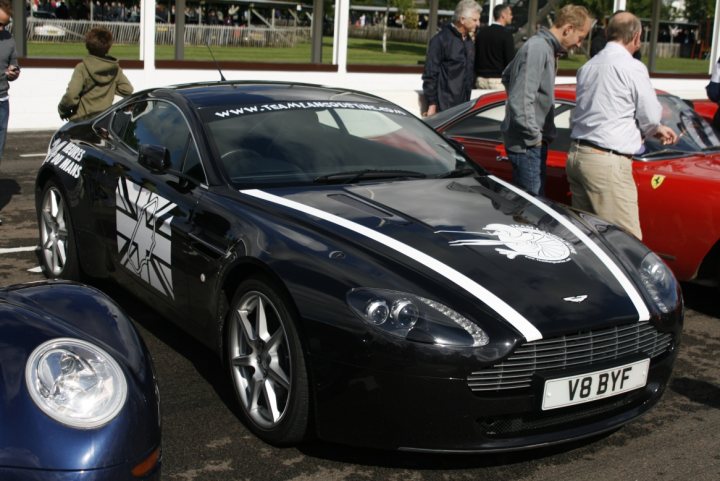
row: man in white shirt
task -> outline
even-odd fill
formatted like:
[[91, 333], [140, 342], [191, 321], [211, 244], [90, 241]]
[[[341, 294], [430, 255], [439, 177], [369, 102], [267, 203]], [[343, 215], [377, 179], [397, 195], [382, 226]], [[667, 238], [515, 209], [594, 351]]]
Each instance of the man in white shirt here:
[[642, 235], [640, 226], [636, 186], [632, 176], [632, 156], [643, 150], [643, 138], [651, 136], [658, 138], [664, 145], [677, 142], [677, 134], [670, 128], [661, 124], [662, 108], [652, 87], [647, 69], [643, 63], [632, 57], [640, 48], [642, 27], [638, 18], [629, 12], [616, 12], [610, 19], [607, 29], [608, 44], [577, 71], [577, 105], [574, 112], [571, 136], [574, 141], [570, 148], [566, 169], [574, 207], [594, 213], [608, 221], [617, 224], [641, 239]]

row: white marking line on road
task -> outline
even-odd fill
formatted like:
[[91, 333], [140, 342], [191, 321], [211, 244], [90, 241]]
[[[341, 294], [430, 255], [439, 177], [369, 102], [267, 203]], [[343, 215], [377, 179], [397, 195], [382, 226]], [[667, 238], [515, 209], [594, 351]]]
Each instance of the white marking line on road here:
[[29, 157], [44, 157], [48, 154], [46, 153], [33, 153], [29, 154], [20, 154], [21, 159], [22, 158]]
[[4, 248], [0, 248], [0, 254], [5, 254], [23, 252], [33, 251], [38, 247], [36, 246], [28, 246], [26, 247]]
[[29, 269], [26, 271], [33, 273], [40, 273], [42, 272], [42, 268], [40, 266], [36, 266], [36, 267]]

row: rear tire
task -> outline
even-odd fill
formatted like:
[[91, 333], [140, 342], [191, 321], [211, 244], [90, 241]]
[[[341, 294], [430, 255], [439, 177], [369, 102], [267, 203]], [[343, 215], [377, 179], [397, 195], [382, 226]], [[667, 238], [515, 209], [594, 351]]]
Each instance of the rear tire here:
[[301, 343], [297, 331], [297, 320], [290, 308], [290, 302], [268, 283], [258, 279], [244, 281], [238, 288], [233, 298], [226, 324], [226, 358], [233, 387], [247, 426], [264, 441], [276, 445], [296, 444], [304, 439], [308, 426], [309, 411], [308, 378]]
[[62, 191], [53, 180], [46, 182], [42, 192], [41, 203], [38, 208], [38, 221], [40, 233], [40, 255], [41, 267], [46, 277], [51, 278], [60, 278], [72, 280], [80, 280], [80, 271], [74, 232], [69, 210]]

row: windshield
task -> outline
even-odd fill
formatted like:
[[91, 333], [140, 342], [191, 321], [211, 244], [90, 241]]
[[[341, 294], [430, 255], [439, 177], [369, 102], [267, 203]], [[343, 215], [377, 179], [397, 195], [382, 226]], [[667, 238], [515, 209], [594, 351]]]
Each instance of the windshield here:
[[233, 184], [243, 187], [250, 185], [282, 185], [312, 183], [345, 183], [394, 178], [404, 179], [448, 176], [458, 172], [466, 172], [471, 163], [447, 141], [412, 115], [392, 105], [352, 102], [324, 102], [298, 101], [263, 105], [204, 109], [201, 114], [222, 165]]
[[655, 138], [645, 138], [645, 151], [636, 157], [640, 159], [651, 159], [671, 156], [675, 157], [688, 153], [693, 153], [720, 149], [720, 142], [711, 124], [694, 111], [692, 107], [680, 98], [670, 95], [659, 95], [658, 98], [662, 106], [662, 123], [674, 129], [679, 138], [678, 143], [671, 145], [663, 145]]

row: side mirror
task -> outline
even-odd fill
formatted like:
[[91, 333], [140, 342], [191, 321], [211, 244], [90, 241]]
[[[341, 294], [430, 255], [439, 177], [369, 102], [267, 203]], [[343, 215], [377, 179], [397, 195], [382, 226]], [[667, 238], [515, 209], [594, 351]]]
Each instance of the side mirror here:
[[164, 146], [141, 144], [139, 149], [138, 162], [143, 166], [147, 168], [154, 173], [164, 173], [171, 167], [169, 151]]

